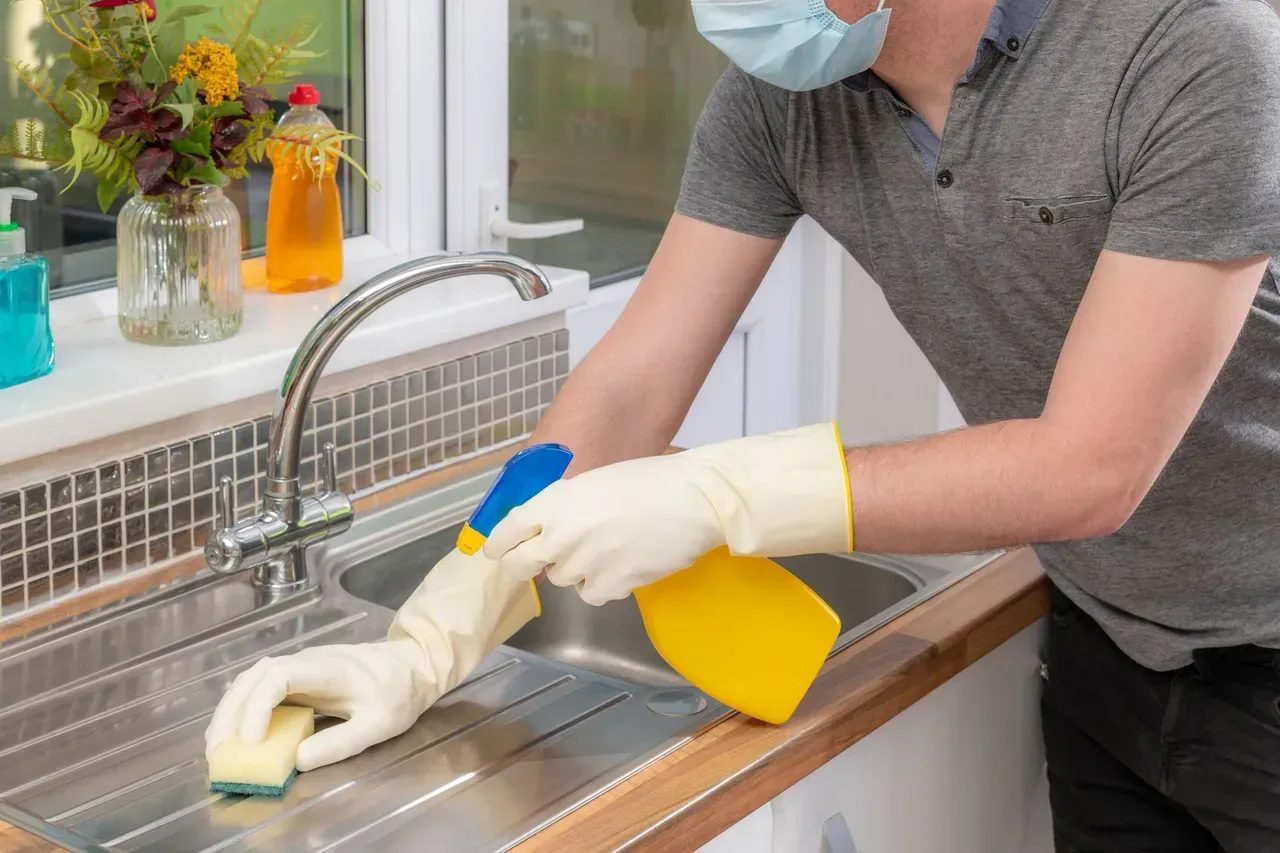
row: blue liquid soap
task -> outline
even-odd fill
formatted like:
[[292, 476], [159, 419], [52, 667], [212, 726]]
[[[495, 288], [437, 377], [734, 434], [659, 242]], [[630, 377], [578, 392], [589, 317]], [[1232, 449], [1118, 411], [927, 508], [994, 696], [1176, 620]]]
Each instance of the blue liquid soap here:
[[0, 192], [0, 388], [6, 388], [47, 375], [54, 367], [54, 347], [50, 325], [49, 263], [42, 257], [25, 252], [25, 232], [10, 222], [10, 208], [13, 199], [35, 200], [35, 193], [19, 188], [2, 188]]

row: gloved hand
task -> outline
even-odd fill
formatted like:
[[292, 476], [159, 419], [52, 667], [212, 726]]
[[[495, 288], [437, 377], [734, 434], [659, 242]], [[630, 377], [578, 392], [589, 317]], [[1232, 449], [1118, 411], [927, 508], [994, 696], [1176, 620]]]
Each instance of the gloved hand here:
[[735, 555], [777, 557], [820, 552], [849, 552], [854, 546], [849, 487], [843, 448], [835, 424], [823, 424], [771, 435], [745, 438], [671, 455], [633, 460], [596, 469], [554, 484], [511, 513], [489, 535], [482, 552], [518, 580], [529, 580], [545, 569], [550, 582], [562, 587], [576, 586], [585, 602], [595, 605], [626, 597], [634, 590], [688, 567], [709, 551], [726, 544]]
[[223, 741], [237, 733], [246, 744], [264, 740], [273, 707], [282, 703], [311, 707], [322, 714], [347, 720], [305, 739], [297, 751], [297, 768], [303, 772], [347, 758], [409, 729], [429, 707], [468, 676], [492, 650], [540, 612], [537, 595], [529, 581], [517, 581], [480, 554], [471, 558], [455, 550], [439, 562], [398, 612], [385, 642], [312, 647], [290, 656], [263, 659], [237, 678], [216, 709], [206, 733], [206, 754]]

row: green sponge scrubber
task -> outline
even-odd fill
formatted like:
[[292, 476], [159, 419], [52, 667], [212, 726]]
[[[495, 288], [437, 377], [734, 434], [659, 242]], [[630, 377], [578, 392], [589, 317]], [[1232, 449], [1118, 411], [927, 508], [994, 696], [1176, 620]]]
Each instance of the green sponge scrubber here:
[[214, 747], [208, 758], [211, 791], [252, 796], [283, 796], [296, 776], [296, 755], [299, 744], [314, 733], [314, 714], [311, 708], [281, 706], [274, 709], [264, 742], [254, 745], [246, 745], [236, 736]]
[[288, 777], [281, 786], [275, 786], [224, 781], [211, 781], [210, 790], [214, 792], [250, 796], [260, 796], [277, 797], [282, 796], [292, 784], [297, 775], [296, 769]]

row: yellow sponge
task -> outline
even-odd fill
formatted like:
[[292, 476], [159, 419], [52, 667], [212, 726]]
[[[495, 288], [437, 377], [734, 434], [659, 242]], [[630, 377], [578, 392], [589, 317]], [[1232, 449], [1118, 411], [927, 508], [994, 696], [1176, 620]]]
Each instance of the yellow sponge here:
[[236, 736], [216, 746], [208, 760], [212, 791], [248, 795], [280, 796], [287, 790], [295, 774], [296, 755], [299, 744], [314, 733], [313, 709], [294, 706], [279, 706], [274, 709], [265, 739], [261, 744], [247, 746]]

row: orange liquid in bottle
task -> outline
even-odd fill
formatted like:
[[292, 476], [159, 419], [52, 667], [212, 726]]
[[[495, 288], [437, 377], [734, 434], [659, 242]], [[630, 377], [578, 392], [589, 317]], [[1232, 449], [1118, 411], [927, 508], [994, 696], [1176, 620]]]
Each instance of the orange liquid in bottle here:
[[268, 209], [266, 252], [266, 274], [268, 291], [275, 293], [299, 293], [331, 287], [341, 281], [343, 270], [343, 228], [341, 204], [335, 176], [336, 162], [327, 163], [319, 181], [308, 164], [294, 156], [272, 156], [273, 176]]

